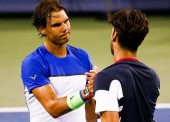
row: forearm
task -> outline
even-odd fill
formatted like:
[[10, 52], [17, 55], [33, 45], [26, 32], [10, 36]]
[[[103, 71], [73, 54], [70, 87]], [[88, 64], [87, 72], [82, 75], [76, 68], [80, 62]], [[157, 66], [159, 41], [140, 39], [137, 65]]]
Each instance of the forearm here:
[[44, 103], [44, 107], [49, 114], [53, 117], [56, 118], [71, 111], [71, 110], [68, 105], [67, 102], [67, 97], [62, 97], [64, 98], [59, 98], [52, 100], [51, 100], [45, 104]]
[[87, 94], [87, 96], [83, 94], [85, 92], [81, 91], [78, 91], [72, 94], [62, 98], [57, 98], [57, 96], [55, 92], [53, 90], [51, 86], [52, 85], [48, 85], [43, 87], [37, 88], [33, 91], [33, 92], [35, 96], [43, 106], [46, 110], [52, 117], [56, 118], [62, 115], [71, 111], [80, 107], [84, 104], [86, 103], [89, 98]]
[[68, 107], [67, 101], [67, 97], [59, 98], [57, 96], [55, 91], [51, 85], [49, 84], [47, 84], [47, 85], [33, 89], [32, 92], [37, 99], [42, 105], [47, 112], [53, 117], [55, 118], [60, 116], [72, 110]]
[[98, 118], [97, 114], [95, 112], [95, 102], [93, 98], [92, 98], [86, 103], [85, 107], [86, 111], [86, 118], [87, 122], [96, 122]]
[[102, 122], [119, 122], [119, 112], [113, 111], [104, 111], [106, 112], [101, 112], [100, 114], [101, 116], [100, 115], [101, 121]]
[[58, 98], [54, 100], [49, 101], [51, 102], [46, 103], [46, 105], [44, 106], [46, 110], [47, 110], [49, 114], [55, 118], [56, 118], [73, 110], [77, 109], [82, 106], [82, 105], [86, 103], [87, 102], [84, 102], [88, 100], [84, 98], [82, 100], [82, 96], [80, 91], [76, 92], [72, 94], [67, 96], [68, 97]]

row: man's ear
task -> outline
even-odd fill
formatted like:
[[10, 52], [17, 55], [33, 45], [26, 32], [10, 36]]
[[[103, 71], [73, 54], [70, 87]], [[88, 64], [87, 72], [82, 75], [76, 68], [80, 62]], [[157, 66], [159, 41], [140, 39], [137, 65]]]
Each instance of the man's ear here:
[[45, 35], [46, 33], [46, 32], [44, 28], [40, 28], [38, 29], [41, 34], [41, 35]]
[[117, 32], [115, 31], [113, 31], [112, 36], [112, 41], [115, 42], [116, 42], [117, 36]]

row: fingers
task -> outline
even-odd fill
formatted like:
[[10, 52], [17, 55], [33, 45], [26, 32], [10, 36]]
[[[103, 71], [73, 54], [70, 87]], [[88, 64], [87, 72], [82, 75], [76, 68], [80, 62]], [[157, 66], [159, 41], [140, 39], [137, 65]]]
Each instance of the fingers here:
[[93, 83], [89, 82], [86, 86], [88, 89], [90, 94], [93, 96], [94, 91], [93, 87]]
[[86, 79], [89, 80], [94, 80], [94, 78], [99, 71], [98, 67], [96, 66], [94, 66], [93, 69], [88, 72], [85, 73], [86, 77], [87, 75]]
[[97, 74], [99, 72], [99, 68], [96, 66], [94, 66], [93, 69]]
[[92, 70], [89, 71], [89, 73], [92, 73], [97, 74], [99, 72], [99, 68], [96, 66], [94, 66]]
[[93, 69], [88, 72], [85, 73], [86, 77], [87, 75], [86, 79], [88, 82], [86, 85], [87, 89], [88, 88], [90, 93], [93, 94], [94, 90], [93, 92], [93, 87], [94, 79], [96, 75], [99, 71], [99, 70], [97, 66], [94, 66]]

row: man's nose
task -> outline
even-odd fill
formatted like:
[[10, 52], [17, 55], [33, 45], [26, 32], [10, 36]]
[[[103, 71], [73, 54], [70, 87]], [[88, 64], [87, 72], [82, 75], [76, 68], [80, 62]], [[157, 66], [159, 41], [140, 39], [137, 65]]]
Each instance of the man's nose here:
[[67, 30], [67, 28], [68, 28], [66, 23], [63, 23], [62, 26], [63, 30]]

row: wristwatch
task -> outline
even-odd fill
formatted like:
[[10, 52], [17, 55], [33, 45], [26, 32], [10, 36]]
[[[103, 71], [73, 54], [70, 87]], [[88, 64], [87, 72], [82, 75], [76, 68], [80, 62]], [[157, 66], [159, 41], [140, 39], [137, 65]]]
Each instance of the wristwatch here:
[[90, 93], [88, 87], [85, 87], [84, 91], [83, 89], [83, 94], [85, 98], [85, 100], [88, 100], [93, 97], [92, 93]]
[[90, 95], [90, 93], [87, 87], [85, 87], [85, 89], [83, 91], [84, 96], [86, 96]]

